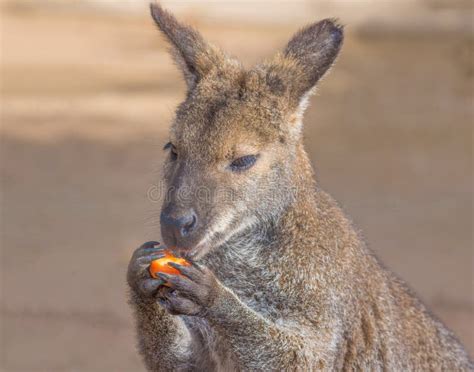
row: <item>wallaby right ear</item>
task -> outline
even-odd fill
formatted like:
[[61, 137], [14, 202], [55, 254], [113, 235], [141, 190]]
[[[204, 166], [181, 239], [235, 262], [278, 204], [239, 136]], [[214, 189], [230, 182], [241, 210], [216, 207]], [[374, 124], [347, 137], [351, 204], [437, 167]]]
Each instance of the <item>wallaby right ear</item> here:
[[179, 23], [173, 15], [165, 10], [157, 3], [151, 3], [150, 6], [152, 16], [158, 27], [172, 45], [173, 56], [183, 73], [189, 89], [193, 89], [196, 85], [213, 67], [217, 67], [224, 64], [225, 60], [224, 54], [217, 48], [207, 43], [198, 32], [190, 27]]
[[267, 67], [267, 81], [272, 91], [287, 91], [292, 102], [296, 106], [305, 106], [305, 102], [308, 94], [312, 92], [317, 83], [329, 69], [335, 61], [341, 47], [343, 40], [343, 28], [333, 20], [327, 19], [310, 25], [297, 32], [289, 42], [282, 54], [279, 54]]

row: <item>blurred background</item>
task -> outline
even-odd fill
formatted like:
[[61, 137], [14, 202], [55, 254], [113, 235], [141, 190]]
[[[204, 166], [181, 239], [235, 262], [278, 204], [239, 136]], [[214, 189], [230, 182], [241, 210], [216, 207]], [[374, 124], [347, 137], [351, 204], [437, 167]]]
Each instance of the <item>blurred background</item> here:
[[[167, 53], [167, 46], [151, 21], [146, 0], [62, 1], [1, 0], [1, 321], [0, 369], [6, 371], [138, 371], [144, 369], [135, 349], [133, 323], [126, 295], [125, 272], [131, 252], [144, 241], [159, 239], [157, 212], [160, 206], [146, 196], [151, 185], [158, 182], [169, 123], [176, 105], [184, 96], [184, 83]], [[321, 85], [305, 117], [306, 144], [321, 184], [340, 202], [384, 263], [406, 280], [474, 355], [472, 148], [473, 104], [473, 2], [466, 0], [231, 1], [162, 1], [164, 5], [249, 66], [281, 48], [301, 25], [326, 17], [338, 17], [346, 26], [347, 38], [336, 67]]]

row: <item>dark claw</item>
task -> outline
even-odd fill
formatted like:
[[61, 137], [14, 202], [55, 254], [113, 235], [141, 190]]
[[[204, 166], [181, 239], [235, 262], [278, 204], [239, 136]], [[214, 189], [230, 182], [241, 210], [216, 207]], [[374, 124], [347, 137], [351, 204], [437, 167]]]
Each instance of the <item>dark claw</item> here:
[[145, 257], [145, 258], [153, 260], [157, 260], [157, 259], [165, 257], [165, 254], [163, 253], [156, 253], [146, 256]]
[[150, 262], [161, 258], [164, 257], [164, 254], [160, 253], [158, 254], [154, 254], [146, 256], [141, 257], [137, 259], [137, 263], [140, 265], [146, 265], [150, 264]]
[[199, 276], [199, 274], [197, 274], [194, 272], [193, 272], [192, 268], [178, 264], [173, 262], [169, 262], [168, 265], [180, 271], [181, 274], [192, 280], [197, 281]]
[[160, 243], [156, 241], [149, 241], [147, 242], [142, 244], [141, 248], [151, 248], [156, 245], [159, 245]]
[[179, 270], [180, 271], [186, 266], [183, 266], [177, 263], [173, 262], [168, 262], [168, 266], [170, 266]]
[[161, 247], [156, 247], [144, 248], [142, 251], [145, 253], [159, 251], [164, 251], [165, 249], [164, 247], [160, 246]]
[[159, 272], [156, 274], [162, 279], [166, 281], [168, 281], [169, 280], [171, 276], [167, 274]]
[[151, 261], [159, 259], [166, 256], [162, 253], [155, 253], [157, 254], [152, 254], [145, 256], [141, 257], [145, 260], [149, 260]]

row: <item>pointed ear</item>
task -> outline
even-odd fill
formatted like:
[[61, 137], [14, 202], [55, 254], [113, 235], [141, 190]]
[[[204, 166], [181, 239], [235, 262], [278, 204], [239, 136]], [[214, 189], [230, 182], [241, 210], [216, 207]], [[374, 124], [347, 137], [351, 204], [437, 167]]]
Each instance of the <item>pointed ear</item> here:
[[343, 27], [337, 24], [335, 20], [326, 19], [314, 24], [308, 26], [297, 32], [287, 45], [283, 53], [277, 56], [267, 67], [267, 83], [280, 79], [291, 100], [299, 106], [313, 90], [317, 83], [329, 69], [335, 61], [343, 42]]
[[151, 3], [150, 6], [152, 16], [158, 27], [172, 45], [172, 53], [175, 60], [182, 71], [189, 89], [192, 90], [201, 79], [213, 68], [224, 64], [225, 60], [225, 56], [219, 49], [207, 43], [198, 32], [188, 26], [179, 23], [173, 15], [165, 10], [157, 3]]

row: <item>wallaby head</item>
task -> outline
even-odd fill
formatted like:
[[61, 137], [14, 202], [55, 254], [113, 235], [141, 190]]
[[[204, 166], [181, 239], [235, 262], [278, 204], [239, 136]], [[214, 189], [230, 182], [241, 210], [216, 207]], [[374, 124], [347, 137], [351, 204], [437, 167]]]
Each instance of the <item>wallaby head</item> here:
[[332, 65], [340, 49], [343, 38], [343, 29], [331, 20], [324, 20], [300, 30], [276, 57], [249, 70], [244, 69], [240, 63], [206, 41], [193, 29], [180, 23], [157, 4], [151, 4], [151, 11], [156, 24], [172, 45], [173, 56], [184, 75], [187, 85], [187, 96], [178, 108], [171, 128], [169, 143], [164, 147], [169, 153], [165, 162], [164, 177], [168, 190], [163, 206], [161, 217], [162, 236], [166, 245], [198, 258], [239, 232], [259, 221], [275, 218], [293, 199], [300, 181], [310, 173], [302, 146], [302, 115], [308, 98], [317, 83]]

